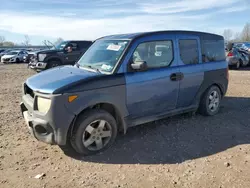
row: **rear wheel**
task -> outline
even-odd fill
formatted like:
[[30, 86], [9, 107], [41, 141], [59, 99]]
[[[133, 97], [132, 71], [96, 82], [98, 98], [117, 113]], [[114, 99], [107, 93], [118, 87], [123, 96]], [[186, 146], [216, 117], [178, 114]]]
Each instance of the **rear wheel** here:
[[71, 139], [71, 144], [75, 151], [80, 154], [83, 155], [92, 155], [104, 150], [111, 146], [113, 142], [114, 142], [117, 135], [117, 126], [116, 121], [113, 116], [104, 110], [99, 109], [96, 109], [89, 111], [81, 115], [80, 116], [76, 122], [76, 123]]
[[218, 113], [221, 103], [221, 99], [222, 97], [220, 89], [216, 86], [212, 86], [205, 92], [201, 100], [199, 108], [199, 112], [203, 115], [208, 116], [212, 116]]

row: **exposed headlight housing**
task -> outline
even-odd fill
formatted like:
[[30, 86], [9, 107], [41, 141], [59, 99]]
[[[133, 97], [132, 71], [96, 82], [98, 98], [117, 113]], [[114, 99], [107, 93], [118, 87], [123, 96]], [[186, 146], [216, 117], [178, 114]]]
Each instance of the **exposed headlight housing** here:
[[44, 113], [46, 114], [49, 110], [51, 105], [51, 100], [46, 98], [38, 97], [37, 100], [37, 107], [39, 112]]
[[44, 61], [45, 57], [46, 59], [47, 54], [39, 54], [38, 57], [38, 61]]

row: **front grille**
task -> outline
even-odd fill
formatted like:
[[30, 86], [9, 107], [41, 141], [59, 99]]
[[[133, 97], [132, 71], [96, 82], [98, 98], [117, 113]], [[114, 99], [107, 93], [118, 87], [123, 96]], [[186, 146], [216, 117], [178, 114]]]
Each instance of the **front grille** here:
[[31, 96], [33, 99], [34, 97], [34, 93], [32, 89], [30, 88], [25, 84], [24, 85], [24, 90], [25, 94], [27, 94]]
[[7, 58], [3, 59], [3, 61], [9, 61], [10, 59], [11, 58]]

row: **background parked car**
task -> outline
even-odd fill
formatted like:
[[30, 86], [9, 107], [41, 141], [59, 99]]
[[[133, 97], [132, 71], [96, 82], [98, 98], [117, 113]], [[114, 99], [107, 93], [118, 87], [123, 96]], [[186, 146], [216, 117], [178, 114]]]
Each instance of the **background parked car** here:
[[[46, 50], [38, 51], [34, 57], [36, 57], [29, 64], [30, 68], [35, 70], [38, 72], [42, 70], [45, 70], [54, 67], [64, 65], [74, 65], [77, 61], [86, 51], [92, 44], [92, 41], [64, 41], [58, 45], [53, 47], [53, 48]], [[72, 48], [72, 52], [68, 52], [68, 47]]]
[[242, 42], [240, 43], [234, 43], [234, 47], [236, 47], [246, 51], [250, 52], [250, 42]]
[[247, 66], [249, 63], [249, 59], [248, 54], [247, 54], [243, 52], [237, 48], [233, 48], [233, 49], [227, 52], [226, 53], [227, 58], [226, 59], [230, 68], [235, 67], [233, 68], [238, 69], [242, 66]]
[[239, 43], [233, 43], [233, 47], [240, 49], [241, 51], [247, 54], [248, 54], [250, 60], [250, 42], [241, 42]]
[[28, 51], [27, 53], [23, 58], [23, 62], [26, 63], [30, 63], [30, 62], [33, 56], [34, 57], [36, 53], [36, 51]]
[[23, 61], [23, 57], [28, 54], [26, 53], [28, 52], [22, 51], [10, 51], [10, 52], [2, 56], [1, 61], [3, 63], [18, 63]]
[[0, 63], [1, 61], [2, 56], [3, 56], [13, 50], [5, 50], [1, 52], [0, 53]]

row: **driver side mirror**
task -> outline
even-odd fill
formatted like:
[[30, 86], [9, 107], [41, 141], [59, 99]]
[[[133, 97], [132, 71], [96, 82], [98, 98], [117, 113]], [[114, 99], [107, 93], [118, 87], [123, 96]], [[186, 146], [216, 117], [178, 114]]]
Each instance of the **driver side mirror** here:
[[132, 62], [131, 67], [133, 70], [142, 71], [148, 70], [146, 69], [148, 68], [147, 65], [146, 61], [134, 61], [136, 62]]

